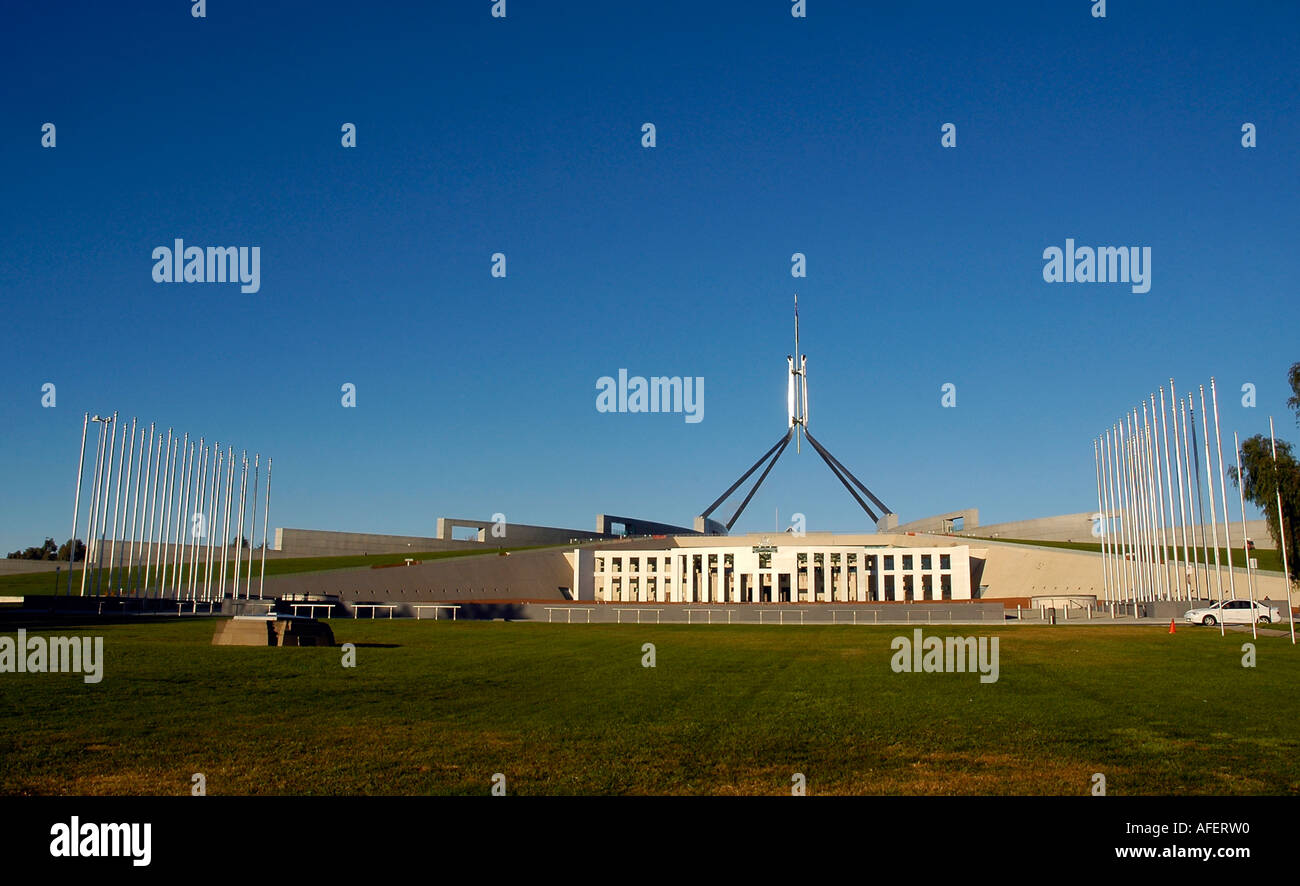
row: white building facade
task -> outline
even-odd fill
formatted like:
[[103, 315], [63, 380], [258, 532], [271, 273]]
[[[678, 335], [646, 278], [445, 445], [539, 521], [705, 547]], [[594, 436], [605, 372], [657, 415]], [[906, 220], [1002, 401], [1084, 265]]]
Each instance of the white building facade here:
[[577, 599], [616, 603], [828, 603], [915, 602], [971, 599], [969, 546], [913, 547], [784, 543], [776, 544], [687, 547], [653, 550], [586, 550], [574, 558]]

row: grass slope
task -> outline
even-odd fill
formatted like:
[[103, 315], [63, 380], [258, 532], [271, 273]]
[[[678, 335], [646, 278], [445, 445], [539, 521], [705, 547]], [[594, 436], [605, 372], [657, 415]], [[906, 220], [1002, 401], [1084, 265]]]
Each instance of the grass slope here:
[[[334, 620], [336, 640], [356, 643], [357, 668], [343, 669], [340, 650], [212, 647], [213, 620], [101, 626], [87, 632], [104, 636], [107, 662], [103, 683], [88, 686], [76, 675], [0, 674], [0, 794], [185, 794], [193, 772], [205, 773], [210, 794], [487, 794], [493, 772], [505, 773], [510, 794], [788, 794], [795, 772], [805, 773], [811, 794], [1086, 794], [1093, 772], [1105, 773], [1111, 795], [1295, 793], [1300, 790], [1300, 654], [1284, 639], [1260, 638], [1258, 668], [1241, 667], [1243, 635], [1206, 630], [1127, 627], [1023, 627], [981, 631], [1000, 638], [1000, 681], [983, 685], [976, 674], [894, 674], [889, 665], [895, 628], [615, 626]], [[645, 642], [656, 643], [657, 667], [641, 667]]]
[[[973, 541], [990, 541], [1100, 553], [1102, 549], [1100, 543], [991, 538], [966, 537]], [[1251, 553], [1257, 560], [1259, 571], [1283, 572], [1280, 551], [1269, 549], [1257, 549]], [[1236, 568], [1246, 569], [1245, 553], [1238, 547], [1232, 550], [1232, 563]], [[1227, 548], [1220, 548], [1221, 564], [1226, 565], [1229, 560]], [[1174, 547], [1168, 547], [1165, 554], [1172, 560], [1174, 556]], [[1182, 547], [1177, 550], [1178, 560], [1182, 560]], [[1213, 550], [1210, 554], [1211, 566], [1213, 562]], [[1205, 552], [1202, 548], [1201, 563]]]
[[[490, 556], [498, 554], [498, 550], [513, 551], [531, 550], [546, 546], [523, 546], [488, 550], [456, 550], [399, 554], [359, 555], [270, 559], [266, 563], [266, 576], [271, 576], [372, 566], [402, 564], [407, 557], [423, 561], [469, 556]], [[24, 573], [12, 575], [0, 576], [0, 596], [56, 594], [56, 573]], [[68, 578], [66, 569], [57, 575], [57, 593], [67, 593]], [[256, 586], [262, 562], [255, 551], [251, 580]], [[73, 571], [72, 594], [77, 595], [80, 588], [81, 568]], [[123, 585], [128, 586], [136, 579], [137, 569], [129, 569]], [[240, 570], [241, 577], [246, 574], [248, 561], [245, 553]], [[150, 571], [151, 583], [156, 585], [155, 569]], [[201, 563], [197, 574], [201, 580], [205, 572]], [[233, 553], [228, 561], [230, 570], [234, 567]], [[213, 569], [219, 571], [220, 563], [218, 558]], [[103, 578], [106, 583], [108, 570], [104, 569]], [[182, 576], [189, 576], [187, 567]]]

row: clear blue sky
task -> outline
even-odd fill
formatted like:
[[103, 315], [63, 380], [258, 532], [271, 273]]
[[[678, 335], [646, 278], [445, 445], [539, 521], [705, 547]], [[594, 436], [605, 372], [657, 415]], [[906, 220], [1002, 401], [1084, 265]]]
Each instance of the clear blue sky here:
[[[687, 523], [783, 432], [791, 294], [799, 291], [815, 435], [905, 519], [975, 505], [986, 523], [1094, 508], [1093, 437], [1172, 374], [1184, 391], [1217, 376], [1225, 432], [1266, 432], [1269, 412], [1294, 440], [1284, 373], [1299, 356], [1296, 301], [1299, 7], [1293, 3], [1111, 2], [1104, 21], [1090, 16], [1091, 2], [880, 4], [808, 0], [808, 18], [792, 19], [789, 2], [508, 2], [508, 18], [492, 19], [489, 0], [404, 5], [210, 1], [205, 21], [169, 2], [12, 4], [2, 13], [0, 275], [5, 312], [0, 352], [0, 549], [68, 538], [82, 411], [119, 411], [275, 457], [272, 525], [432, 535], [438, 515], [591, 528], [598, 511]], [[801, 511], [811, 529], [862, 530], [866, 519], [808, 447], [785, 456], [737, 529], [767, 529]], [[262, 290], [250, 296], [227, 284], [154, 284], [151, 251], [178, 238], [192, 245], [260, 245]], [[595, 380], [625, 367], [633, 374], [703, 376], [705, 420], [695, 425], [674, 414], [598, 414]], [[1081, 244], [1152, 247], [1152, 287], [1044, 283], [1042, 251], [1070, 236]], [[808, 255], [808, 279], [791, 279], [790, 255]], [[344, 121], [359, 127], [355, 150], [339, 145]], [[957, 385], [958, 408], [940, 408], [942, 384]], [[944, 122], [957, 124], [957, 148], [939, 147]], [[1258, 126], [1258, 148], [1240, 147], [1245, 121]], [[657, 125], [657, 148], [641, 148], [642, 123]], [[1240, 386], [1257, 385], [1258, 408], [1242, 408]], [[507, 254], [507, 279], [488, 273], [496, 251]], [[45, 121], [57, 124], [57, 148], [39, 145]], [[43, 383], [57, 384], [57, 407], [41, 408]], [[357, 408], [339, 405], [345, 382], [357, 385]]]

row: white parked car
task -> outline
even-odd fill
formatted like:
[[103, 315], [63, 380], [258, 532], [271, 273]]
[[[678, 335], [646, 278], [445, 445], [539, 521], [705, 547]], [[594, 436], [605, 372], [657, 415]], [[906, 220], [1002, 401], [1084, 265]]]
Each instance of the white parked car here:
[[1281, 621], [1281, 614], [1278, 608], [1267, 605], [1255, 600], [1252, 618], [1252, 602], [1248, 600], [1231, 600], [1205, 607], [1187, 611], [1183, 618], [1190, 623], [1211, 626], [1217, 625], [1221, 621], [1225, 624], [1251, 624], [1254, 620], [1262, 624]]

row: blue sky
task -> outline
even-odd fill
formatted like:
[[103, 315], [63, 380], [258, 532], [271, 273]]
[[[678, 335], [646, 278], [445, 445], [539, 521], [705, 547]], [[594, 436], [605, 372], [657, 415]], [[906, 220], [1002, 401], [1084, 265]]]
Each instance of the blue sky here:
[[[206, 20], [174, 0], [125, 4], [64, 3], [5, 9], [0, 156], [7, 178], [0, 210], [0, 286], [6, 310], [0, 341], [0, 549], [68, 537], [82, 412], [118, 412], [275, 457], [272, 525], [432, 535], [439, 515], [588, 528], [600, 511], [686, 524], [785, 431], [785, 355], [792, 350], [790, 299], [799, 292], [814, 434], [905, 520], [973, 505], [986, 523], [1095, 508], [1092, 438], [1172, 375], [1184, 392], [1217, 376], [1224, 432], [1265, 433], [1270, 412], [1284, 437], [1296, 438], [1284, 377], [1296, 349], [1297, 7], [1294, 3], [1110, 3], [1105, 20], [1091, 17], [1091, 2], [879, 4], [809, 0], [807, 19], [792, 19], [788, 2], [509, 3], [505, 20], [492, 19], [489, 0], [404, 5], [209, 1]], [[811, 529], [863, 530], [866, 518], [810, 449], [786, 453], [736, 529], [764, 530], [800, 511]], [[1041, 252], [1070, 236], [1081, 245], [1152, 247], [1152, 290], [1139, 296], [1122, 284], [1046, 284]], [[155, 284], [151, 251], [179, 237], [191, 245], [261, 246], [261, 291], [244, 295], [234, 284]], [[596, 412], [596, 379], [618, 373], [703, 377], [704, 417]], [[807, 254], [808, 278], [790, 277], [791, 253]], [[1257, 125], [1258, 148], [1241, 147], [1242, 122]], [[940, 125], [957, 125], [957, 147], [940, 147]], [[357, 125], [357, 148], [340, 146], [342, 123]], [[490, 276], [492, 253], [507, 255], [507, 278]], [[957, 385], [957, 408], [940, 407], [942, 384]], [[57, 148], [40, 147], [45, 121], [57, 124]], [[357, 408], [340, 406], [342, 384], [356, 384]], [[642, 123], [656, 124], [657, 147], [641, 147]], [[40, 406], [44, 383], [57, 384], [57, 407]], [[1256, 385], [1258, 407], [1241, 406], [1242, 384]]]

